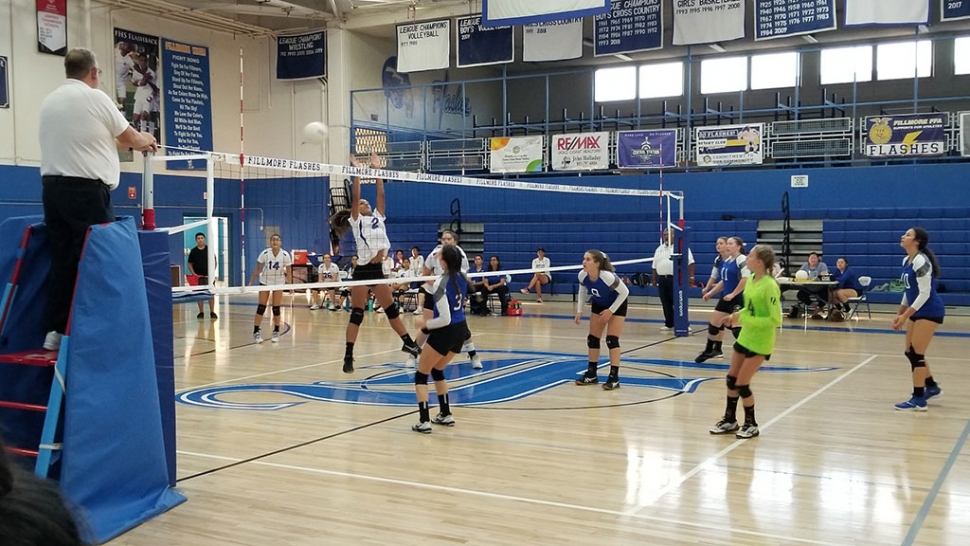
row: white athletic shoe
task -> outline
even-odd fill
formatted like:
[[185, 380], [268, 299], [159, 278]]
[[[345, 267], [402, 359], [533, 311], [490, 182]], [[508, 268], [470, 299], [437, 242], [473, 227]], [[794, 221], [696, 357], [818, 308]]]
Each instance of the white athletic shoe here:
[[278, 343], [280, 338], [280, 336], [279, 332], [275, 331], [274, 331], [272, 335], [271, 342], [274, 343]]
[[405, 367], [408, 368], [416, 368], [417, 366], [417, 360], [415, 356], [411, 355], [409, 355], [405, 363]]
[[62, 334], [55, 331], [51, 331], [47, 333], [43, 346], [44, 349], [50, 351], [58, 351], [61, 343]]
[[523, 294], [528, 294], [529, 292], [530, 291], [526, 288], [523, 288], [519, 291]]
[[320, 308], [320, 306], [316, 304], [312, 304], [309, 309], [312, 311], [313, 310], [319, 310]]
[[422, 315], [423, 313], [423, 308], [419, 308], [421, 307], [417, 308], [411, 313], [414, 315]]
[[483, 365], [480, 357], [476, 354], [475, 356], [471, 358], [472, 369], [482, 369]]
[[254, 333], [253, 338], [255, 342], [255, 343], [260, 344], [263, 342], [261, 335], [262, 334], [258, 331]]

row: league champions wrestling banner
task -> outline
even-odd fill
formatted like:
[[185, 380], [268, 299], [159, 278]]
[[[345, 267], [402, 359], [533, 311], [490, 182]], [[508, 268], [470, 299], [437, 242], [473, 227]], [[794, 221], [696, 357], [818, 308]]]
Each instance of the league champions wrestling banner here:
[[929, 0], [845, 0], [845, 26], [851, 26], [868, 25], [925, 24], [929, 22]]
[[764, 132], [764, 123], [753, 124], [700, 127], [696, 128], [695, 138], [696, 162], [698, 166], [715, 166], [763, 164], [763, 155], [762, 136]]
[[482, 24], [487, 27], [507, 25], [521, 25], [604, 14], [610, 11], [610, 0], [483, 0], [483, 19]]
[[680, 45], [703, 44], [734, 40], [745, 37], [745, 15], [744, 0], [721, 0], [702, 2], [696, 0], [674, 1], [674, 22], [673, 45]]
[[593, 170], [608, 169], [610, 164], [609, 143], [610, 132], [596, 132], [590, 133], [554, 135], [552, 139], [551, 152], [551, 168], [558, 171], [575, 170]]
[[322, 30], [303, 34], [277, 37], [277, 62], [276, 77], [280, 80], [294, 80], [322, 78], [326, 76], [326, 35]]
[[401, 25], [397, 25], [397, 72], [405, 73], [437, 69], [446, 69], [450, 67], [450, 19], [428, 21]]
[[490, 172], [541, 172], [543, 168], [543, 136], [530, 136], [528, 137], [496, 137], [490, 139]]
[[948, 120], [946, 113], [884, 116], [868, 116], [865, 120], [866, 139], [865, 144], [865, 155], [871, 157], [929, 156], [940, 155], [946, 153], [946, 137], [945, 130]]
[[617, 133], [617, 166], [622, 169], [638, 169], [668, 167], [676, 166], [676, 145], [677, 131], [673, 129], [664, 129], [662, 130], [648, 130], [622, 131]]

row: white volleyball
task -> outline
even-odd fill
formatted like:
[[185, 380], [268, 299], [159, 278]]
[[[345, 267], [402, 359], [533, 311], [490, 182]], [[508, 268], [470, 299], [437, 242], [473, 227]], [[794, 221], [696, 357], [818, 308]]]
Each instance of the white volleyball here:
[[800, 281], [804, 281], [808, 280], [809, 276], [808, 272], [804, 270], [798, 270], [795, 274], [795, 279]]
[[318, 121], [308, 123], [305, 127], [303, 131], [306, 141], [312, 143], [321, 144], [326, 140], [328, 133], [328, 128], [326, 124]]

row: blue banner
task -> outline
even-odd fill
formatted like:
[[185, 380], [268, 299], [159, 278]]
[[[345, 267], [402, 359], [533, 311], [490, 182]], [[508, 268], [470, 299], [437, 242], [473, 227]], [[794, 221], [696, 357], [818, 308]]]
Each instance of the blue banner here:
[[611, 3], [611, 12], [594, 17], [594, 56], [612, 55], [663, 48], [663, 0], [621, 1], [617, 0]]
[[654, 130], [622, 131], [617, 133], [617, 145], [618, 159], [617, 164], [619, 168], [636, 168], [673, 167], [676, 163], [676, 145], [677, 133], [676, 129]]
[[481, 15], [462, 18], [457, 18], [457, 35], [458, 67], [464, 67], [493, 64], [508, 63], [514, 61], [513, 27], [509, 26], [487, 28], [482, 26], [482, 19]]
[[933, 114], [918, 114], [887, 116], [866, 116], [866, 132], [865, 155], [872, 157], [927, 155], [943, 155], [947, 150], [945, 129], [948, 119], [948, 113], [937, 113]]
[[309, 79], [324, 77], [326, 73], [325, 67], [326, 63], [325, 34], [322, 30], [306, 34], [277, 37], [277, 79], [284, 80]]
[[610, 0], [483, 0], [483, 25], [487, 27], [510, 25], [522, 25], [599, 15], [610, 12]]
[[830, 30], [834, 30], [836, 26], [836, 15], [835, 0], [789, 0], [785, 2], [780, 2], [776, 0], [757, 0], [755, 4], [755, 40], [761, 40], [806, 34]]
[[[208, 48], [175, 42], [163, 39], [163, 71], [165, 106], [165, 146], [182, 148], [186, 150], [167, 149], [166, 155], [184, 155], [194, 153], [190, 150], [212, 151], [212, 128], [211, 95]], [[205, 169], [205, 162], [175, 161], [167, 163], [168, 169]]]
[[946, 21], [970, 18], [970, 0], [941, 0], [941, 11], [942, 15], [941, 20]]
[[0, 56], [0, 108], [9, 108], [8, 76], [8, 70], [7, 57]]

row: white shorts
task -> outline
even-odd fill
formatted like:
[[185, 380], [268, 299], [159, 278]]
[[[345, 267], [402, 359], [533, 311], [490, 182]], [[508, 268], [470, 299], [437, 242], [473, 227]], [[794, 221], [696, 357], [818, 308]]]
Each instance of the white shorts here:
[[285, 278], [281, 276], [268, 276], [260, 278], [260, 285], [265, 286], [286, 284]]
[[146, 86], [147, 87], [140, 87], [136, 90], [135, 95], [134, 108], [133, 113], [138, 114], [151, 111], [152, 101], [153, 94], [151, 88]]
[[124, 101], [127, 97], [127, 87], [125, 81], [117, 82], [116, 89], [116, 98], [120, 101]]

